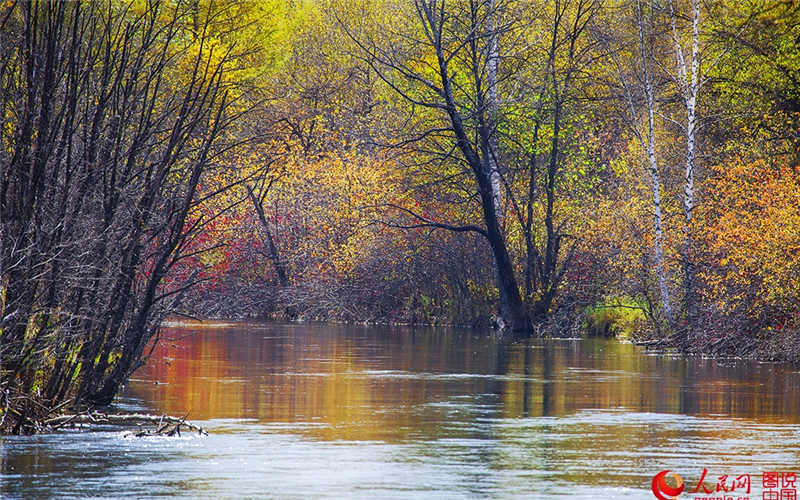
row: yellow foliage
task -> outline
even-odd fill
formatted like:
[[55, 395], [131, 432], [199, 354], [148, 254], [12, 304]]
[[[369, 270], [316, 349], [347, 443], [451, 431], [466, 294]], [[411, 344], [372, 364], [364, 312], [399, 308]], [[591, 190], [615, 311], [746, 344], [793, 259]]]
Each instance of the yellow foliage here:
[[381, 232], [375, 223], [383, 209], [381, 203], [400, 200], [396, 191], [399, 184], [398, 173], [378, 154], [361, 154], [355, 147], [316, 156], [310, 159], [295, 154], [288, 158], [282, 175], [273, 186], [266, 202], [273, 212], [286, 216], [285, 224], [299, 236], [286, 250], [293, 255], [292, 261], [303, 267], [316, 263], [317, 268], [341, 276], [349, 273], [368, 252]]

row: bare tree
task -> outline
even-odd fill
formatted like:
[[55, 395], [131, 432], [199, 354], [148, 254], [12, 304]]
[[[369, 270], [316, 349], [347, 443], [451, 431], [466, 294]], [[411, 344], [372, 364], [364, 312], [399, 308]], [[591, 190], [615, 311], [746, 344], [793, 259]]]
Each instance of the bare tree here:
[[[30, 391], [35, 384], [44, 401], [56, 403], [68, 398], [108, 404], [127, 377], [140, 365], [146, 347], [165, 315], [176, 306], [193, 279], [176, 287], [166, 286], [165, 277], [187, 253], [188, 243], [202, 227], [202, 219], [186, 225], [189, 214], [196, 205], [198, 185], [215, 156], [214, 145], [226, 123], [227, 99], [221, 76], [231, 52], [215, 54], [207, 41], [211, 12], [201, 21], [194, 36], [183, 36], [192, 30], [190, 3], [149, 3], [139, 12], [131, 5], [109, 5], [92, 2], [53, 2], [32, 0], [12, 3], [0, 13], [4, 23], [0, 44], [0, 72], [3, 148], [0, 158], [1, 309], [0, 383], [5, 390]], [[13, 431], [23, 432], [29, 423], [20, 417]]]

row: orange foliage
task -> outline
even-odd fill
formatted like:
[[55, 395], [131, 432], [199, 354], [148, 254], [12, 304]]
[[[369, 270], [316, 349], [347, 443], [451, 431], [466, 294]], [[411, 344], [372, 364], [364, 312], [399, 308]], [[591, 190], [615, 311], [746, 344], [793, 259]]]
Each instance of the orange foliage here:
[[[709, 299], [722, 309], [743, 311], [752, 318], [757, 317], [781, 327], [789, 316], [796, 316], [800, 308], [797, 295], [800, 290], [800, 170], [777, 160], [773, 163], [760, 159], [755, 161], [740, 160], [732, 164], [714, 168], [707, 184], [708, 202], [701, 224], [705, 226], [699, 233], [707, 235], [705, 243], [712, 263], [702, 275], [709, 286]], [[764, 318], [764, 312], [775, 312], [771, 318]]]

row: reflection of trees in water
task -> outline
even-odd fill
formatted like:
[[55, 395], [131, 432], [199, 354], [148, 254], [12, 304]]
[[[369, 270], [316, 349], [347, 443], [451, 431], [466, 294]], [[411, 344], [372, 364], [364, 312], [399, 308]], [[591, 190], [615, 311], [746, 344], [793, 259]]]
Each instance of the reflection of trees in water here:
[[530, 342], [507, 347], [500, 372], [504, 375], [502, 392], [504, 416], [510, 418], [568, 415], [581, 410], [614, 408], [634, 411], [705, 416], [718, 415], [765, 420], [786, 418], [795, 419], [800, 406], [797, 396], [800, 392], [797, 377], [779, 367], [739, 363], [728, 366], [712, 360], [682, 359], [647, 355], [634, 345], [599, 339], [575, 341]]
[[[491, 338], [466, 331], [437, 331], [304, 325], [217, 329], [186, 335], [189, 331], [169, 330], [167, 336], [184, 336], [181, 341], [161, 343], [156, 349], [151, 364], [136, 375], [139, 379], [159, 381], [157, 385], [140, 380], [132, 383], [134, 393], [152, 401], [160, 411], [178, 415], [190, 411], [190, 418], [252, 418], [263, 422], [304, 423], [302, 432], [323, 439], [406, 439], [416, 437], [472, 436], [482, 438], [495, 431], [473, 424], [478, 419], [488, 422], [498, 417], [513, 419], [572, 415], [583, 410], [600, 409], [696, 415], [728, 414], [739, 417], [767, 419], [798, 414], [797, 383], [777, 370], [748, 367], [723, 367], [713, 362], [647, 356], [632, 345], [602, 340], [535, 342], [499, 347]], [[635, 442], [641, 440], [623, 426], [615, 438]]]
[[[454, 394], [485, 394], [486, 379], [461, 377], [465, 373], [490, 374], [484, 355], [489, 341], [458, 333], [431, 334], [420, 331], [398, 335], [360, 328], [303, 326], [252, 330], [224, 330], [206, 331], [193, 336], [171, 329], [166, 336], [184, 336], [180, 342], [157, 345], [151, 364], [138, 373], [132, 387], [134, 393], [151, 401], [162, 411], [178, 415], [190, 411], [191, 418], [254, 418], [264, 422], [309, 422], [314, 424], [305, 431], [324, 439], [377, 439], [402, 437], [414, 432], [434, 432], [442, 410], [425, 404], [445, 400]], [[159, 384], [146, 383], [142, 380], [157, 380]], [[454, 379], [448, 376], [451, 370], [457, 374]]]

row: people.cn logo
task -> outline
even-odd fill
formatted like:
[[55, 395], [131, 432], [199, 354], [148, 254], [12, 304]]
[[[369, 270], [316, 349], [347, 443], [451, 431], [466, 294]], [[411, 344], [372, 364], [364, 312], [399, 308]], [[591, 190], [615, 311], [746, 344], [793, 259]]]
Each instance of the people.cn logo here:
[[[656, 498], [660, 500], [675, 500], [684, 491], [684, 482], [681, 476], [668, 470], [664, 470], [654, 476], [652, 483], [652, 491]], [[666, 481], [667, 475], [675, 478], [676, 486], [670, 486]]]

